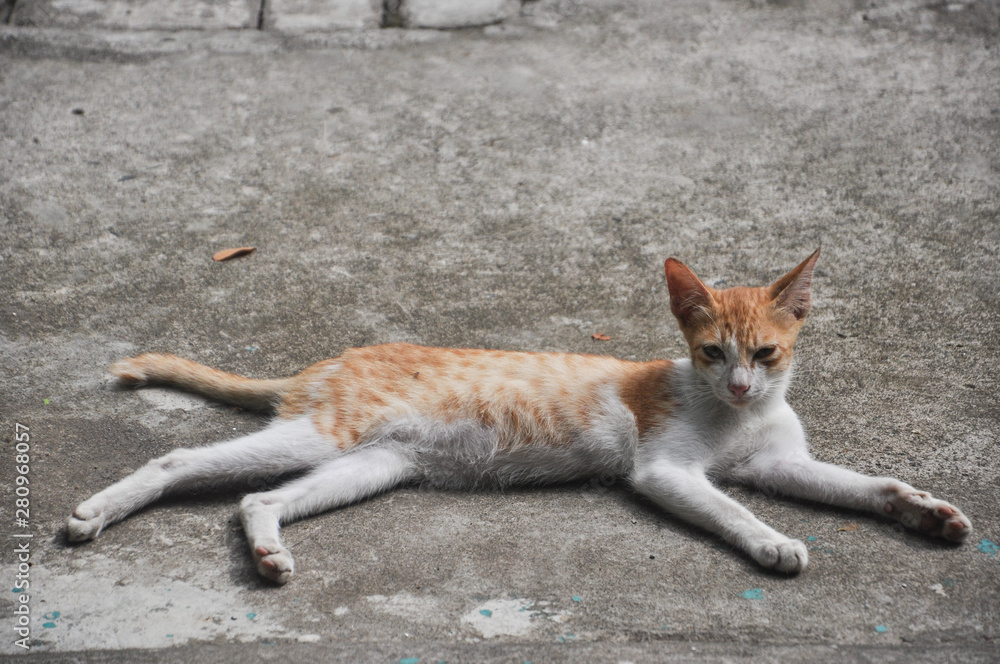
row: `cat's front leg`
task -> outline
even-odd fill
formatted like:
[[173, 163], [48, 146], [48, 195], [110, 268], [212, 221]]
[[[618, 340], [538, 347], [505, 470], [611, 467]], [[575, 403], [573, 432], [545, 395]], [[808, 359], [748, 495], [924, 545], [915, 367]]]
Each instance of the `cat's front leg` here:
[[634, 473], [633, 482], [635, 488], [669, 512], [716, 534], [747, 553], [758, 563], [764, 567], [788, 573], [796, 573], [805, 568], [808, 562], [808, 552], [803, 542], [786, 537], [760, 521], [747, 509], [718, 490], [699, 469], [674, 464], [666, 460], [661, 459], [648, 463]]
[[776, 490], [783, 494], [845, 507], [884, 514], [910, 528], [960, 543], [968, 538], [972, 531], [972, 524], [957, 507], [893, 478], [868, 476], [831, 464], [818, 461], [801, 452], [795, 452], [786, 456], [766, 455], [757, 458], [734, 474], [737, 478], [762, 488]]

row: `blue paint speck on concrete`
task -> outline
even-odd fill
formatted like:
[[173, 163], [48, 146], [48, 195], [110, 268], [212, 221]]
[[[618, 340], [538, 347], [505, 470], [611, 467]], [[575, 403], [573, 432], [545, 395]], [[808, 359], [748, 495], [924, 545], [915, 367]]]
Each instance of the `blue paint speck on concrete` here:
[[573, 602], [581, 602], [582, 600], [583, 599], [579, 596], [572, 596], [571, 598]]
[[23, 589], [19, 588], [14, 588], [13, 587], [12, 592], [17, 593], [23, 592]]
[[53, 622], [47, 622], [42, 624], [42, 626], [49, 629], [57, 627], [55, 626], [57, 625]]
[[57, 620], [60, 616], [60, 611], [52, 611], [43, 615], [43, 618], [47, 620]]
[[806, 539], [811, 542], [812, 541], [816, 541], [818, 537], [814, 536], [808, 536]]
[[418, 657], [406, 657], [408, 658], [403, 658], [399, 660], [399, 664], [418, 664], [420, 660]]
[[978, 546], [978, 550], [983, 553], [992, 558], [996, 558], [1000, 557], [1000, 546], [988, 539], [982, 539]]
[[750, 600], [762, 600], [764, 596], [764, 591], [760, 588], [754, 588], [743, 591], [740, 595], [742, 598]]
[[884, 633], [888, 631], [887, 627], [883, 625], [876, 625], [875, 627], [875, 631], [879, 633]]
[[166, 638], [173, 638], [174, 635], [172, 634], [166, 634]]
[[256, 612], [251, 612], [246, 614], [247, 619], [252, 620], [254, 620], [257, 616]]
[[491, 617], [493, 612], [487, 609], [483, 609], [479, 611], [480, 614], [486, 617]]

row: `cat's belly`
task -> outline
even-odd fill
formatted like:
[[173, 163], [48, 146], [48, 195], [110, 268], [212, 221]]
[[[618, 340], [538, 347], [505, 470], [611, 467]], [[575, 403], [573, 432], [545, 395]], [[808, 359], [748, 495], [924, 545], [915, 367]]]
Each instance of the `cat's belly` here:
[[448, 421], [417, 415], [403, 417], [383, 424], [369, 435], [363, 445], [390, 445], [409, 456], [418, 468], [421, 481], [431, 485], [446, 488], [463, 488], [553, 483], [587, 477], [608, 475], [617, 477], [631, 473], [639, 434], [634, 416], [615, 395], [609, 394], [602, 399], [587, 428], [563, 431], [558, 438], [541, 440], [519, 437], [518, 432], [496, 427], [471, 419]]

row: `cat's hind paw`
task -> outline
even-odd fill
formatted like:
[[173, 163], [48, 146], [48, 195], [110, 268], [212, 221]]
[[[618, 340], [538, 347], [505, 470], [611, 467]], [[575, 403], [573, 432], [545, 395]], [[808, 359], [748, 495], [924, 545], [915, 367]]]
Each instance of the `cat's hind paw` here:
[[767, 541], [761, 542], [752, 547], [749, 553], [760, 565], [766, 568], [790, 574], [801, 572], [808, 565], [808, 550], [802, 541], [790, 539]]
[[258, 574], [278, 584], [286, 584], [294, 573], [294, 559], [288, 550], [280, 546], [256, 546], [254, 550], [254, 557], [256, 561]]
[[961, 542], [967, 539], [973, 530], [971, 522], [958, 508], [944, 501], [933, 498], [929, 493], [903, 486], [893, 487], [890, 496], [884, 507], [885, 513], [910, 528], [956, 542]]
[[66, 532], [68, 541], [73, 543], [91, 540], [98, 536], [106, 523], [106, 519], [103, 510], [95, 514], [93, 510], [87, 510], [81, 506], [77, 508], [69, 518], [67, 522]]

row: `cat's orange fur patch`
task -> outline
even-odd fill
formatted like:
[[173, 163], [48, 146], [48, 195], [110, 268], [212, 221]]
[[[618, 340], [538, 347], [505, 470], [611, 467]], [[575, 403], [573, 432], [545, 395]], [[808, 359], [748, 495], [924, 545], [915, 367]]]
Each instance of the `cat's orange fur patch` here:
[[[310, 413], [318, 430], [345, 450], [357, 445], [378, 425], [414, 414], [442, 421], [473, 420], [498, 431], [501, 446], [569, 444], [573, 434], [589, 429], [600, 409], [601, 386], [611, 386], [633, 413], [641, 432], [670, 409], [667, 379], [670, 362], [633, 363], [603, 356], [460, 349], [428, 348], [401, 343], [346, 350], [340, 357], [315, 364], [294, 378], [293, 386], [284, 396], [278, 415], [288, 418]], [[660, 375], [658, 392], [643, 391], [647, 378]]]
[[[768, 371], [783, 371], [787, 369], [792, 359], [794, 345], [803, 322], [777, 308], [766, 289], [737, 287], [724, 290], [709, 289], [714, 305], [711, 310], [711, 316], [699, 315], [694, 317], [688, 327], [682, 329], [692, 347], [732, 340], [741, 354], [741, 362], [747, 365], [754, 365], [753, 354], [757, 349], [774, 344], [778, 348], [773, 357], [763, 362]], [[694, 362], [706, 364], [705, 357], [697, 353], [692, 355]]]

